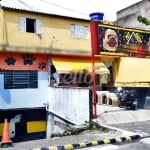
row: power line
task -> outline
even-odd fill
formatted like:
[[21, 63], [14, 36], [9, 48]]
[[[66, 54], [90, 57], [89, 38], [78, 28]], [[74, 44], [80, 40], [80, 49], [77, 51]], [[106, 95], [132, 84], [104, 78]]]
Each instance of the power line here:
[[86, 16], [90, 14], [87, 14], [73, 9], [62, 6], [55, 3], [53, 3], [48, 0], [39, 0], [42, 1], [55, 6], [61, 8], [65, 9], [69, 11], [70, 11], [84, 15], [86, 15]]

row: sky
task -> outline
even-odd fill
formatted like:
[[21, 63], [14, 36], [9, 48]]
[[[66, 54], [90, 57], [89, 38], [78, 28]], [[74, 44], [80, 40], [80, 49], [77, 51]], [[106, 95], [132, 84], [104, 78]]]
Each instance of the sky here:
[[83, 13], [88, 14], [95, 12], [100, 12], [104, 13], [104, 20], [111, 21], [115, 21], [116, 19], [116, 15], [117, 11], [118, 11], [129, 6], [138, 2], [142, 0], [46, 0], [56, 4], [66, 8], [73, 9], [75, 11]]

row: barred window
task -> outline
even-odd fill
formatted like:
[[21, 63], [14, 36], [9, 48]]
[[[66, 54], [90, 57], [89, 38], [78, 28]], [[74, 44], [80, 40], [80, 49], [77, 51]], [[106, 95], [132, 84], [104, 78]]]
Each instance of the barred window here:
[[38, 75], [37, 71], [30, 71], [22, 70], [24, 71], [16, 70], [5, 70], [4, 73], [4, 89], [16, 89], [31, 88], [38, 88]]

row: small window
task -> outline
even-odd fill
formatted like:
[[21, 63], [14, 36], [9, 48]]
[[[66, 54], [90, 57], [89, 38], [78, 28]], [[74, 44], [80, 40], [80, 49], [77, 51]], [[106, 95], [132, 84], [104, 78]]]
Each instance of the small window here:
[[72, 37], [81, 38], [87, 38], [88, 36], [88, 26], [79, 25], [73, 24], [71, 26], [71, 35]]
[[35, 33], [35, 26], [36, 20], [34, 19], [26, 18], [26, 32]]
[[42, 34], [42, 21], [39, 19], [34, 19], [30, 18], [20, 17], [20, 32], [26, 32], [33, 33]]
[[20, 71], [16, 70], [5, 70], [4, 73], [4, 89], [17, 89], [32, 88], [38, 88], [38, 75], [37, 71], [22, 71], [18, 70]]

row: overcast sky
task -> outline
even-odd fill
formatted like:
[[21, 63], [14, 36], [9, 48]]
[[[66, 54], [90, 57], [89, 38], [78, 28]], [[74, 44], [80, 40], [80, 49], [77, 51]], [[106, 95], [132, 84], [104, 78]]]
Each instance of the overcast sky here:
[[89, 14], [95, 12], [103, 12], [104, 14], [104, 20], [113, 21], [117, 20], [116, 19], [116, 12], [128, 6], [137, 2], [142, 1], [140, 0], [46, 0], [51, 2], [62, 6], [68, 8], [73, 9], [73, 10], [87, 14]]

